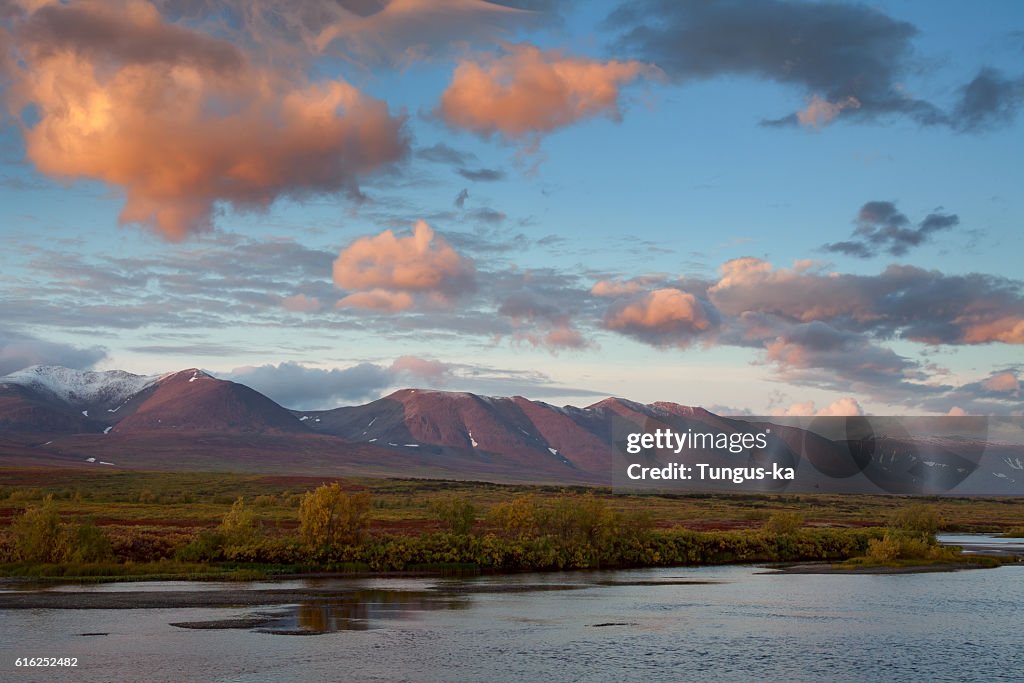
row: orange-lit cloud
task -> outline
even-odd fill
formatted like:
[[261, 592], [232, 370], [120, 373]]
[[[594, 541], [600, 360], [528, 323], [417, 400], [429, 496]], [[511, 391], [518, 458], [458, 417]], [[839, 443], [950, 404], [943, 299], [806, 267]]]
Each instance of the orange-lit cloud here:
[[981, 383], [982, 387], [990, 391], [1000, 393], [1019, 394], [1020, 390], [1020, 383], [1016, 374], [1010, 371], [1005, 371], [993, 375]]
[[404, 310], [413, 306], [415, 293], [424, 301], [440, 304], [449, 303], [463, 293], [474, 288], [475, 270], [472, 261], [460, 255], [423, 220], [415, 224], [412, 236], [400, 237], [387, 230], [375, 236], [359, 238], [341, 251], [333, 266], [333, 279], [337, 287], [353, 291], [339, 302], [340, 307], [354, 307], [388, 311]]
[[599, 61], [581, 57], [568, 57], [557, 51], [543, 51], [531, 45], [507, 45], [503, 55], [478, 61], [464, 60], [459, 62], [448, 87], [443, 94], [438, 112], [447, 123], [486, 136], [497, 133], [506, 138], [516, 140], [546, 133], [587, 118], [603, 115], [616, 119], [621, 116], [619, 104], [621, 87], [642, 76], [652, 76], [658, 73], [654, 67], [635, 61]]
[[1024, 344], [1024, 315], [1008, 315], [989, 320], [981, 320], [977, 321], [969, 320], [969, 316], [965, 316], [964, 342], [971, 343], [1000, 342], [1010, 344]]
[[569, 322], [557, 323], [546, 331], [518, 331], [513, 336], [514, 341], [525, 343], [535, 347], [546, 349], [555, 354], [560, 350], [580, 350], [590, 348], [595, 345]]
[[147, 0], [87, 1], [70, 5], [48, 5], [21, 16], [12, 32], [18, 65], [8, 70], [7, 108], [15, 117], [29, 106], [35, 114], [23, 123], [27, 157], [40, 171], [52, 177], [100, 180], [122, 189], [126, 200], [119, 221], [147, 225], [173, 241], [210, 228], [218, 203], [242, 210], [263, 210], [278, 198], [356, 190], [359, 178], [405, 156], [408, 148], [401, 117], [391, 116], [385, 103], [367, 96], [343, 81], [308, 82], [300, 71], [259, 64], [233, 44], [197, 30], [166, 22]]
[[409, 309], [414, 305], [413, 297], [408, 292], [396, 292], [378, 289], [352, 293], [346, 296], [337, 302], [336, 307], [341, 308], [354, 308], [387, 312], [397, 312]]
[[590, 292], [595, 296], [602, 297], [616, 297], [635, 294], [639, 293], [643, 288], [640, 282], [634, 281], [608, 280], [601, 280], [594, 284]]
[[399, 375], [409, 375], [432, 381], [438, 384], [444, 384], [452, 375], [452, 365], [443, 362], [407, 355], [396, 358], [390, 367], [390, 372]]
[[844, 397], [818, 410], [813, 400], [794, 404], [783, 410], [773, 414], [781, 416], [857, 416], [864, 415], [863, 409], [854, 397]]
[[606, 328], [628, 334], [657, 345], [675, 345], [683, 347], [689, 345], [693, 336], [709, 331], [713, 325], [713, 320], [705, 306], [692, 294], [673, 288], [664, 288], [649, 292], [639, 297], [612, 306], [605, 315], [604, 324]]
[[798, 120], [801, 125], [816, 128], [820, 128], [831, 123], [845, 109], [851, 108], [855, 109], [860, 108], [861, 104], [857, 98], [851, 96], [835, 102], [831, 102], [815, 95], [811, 97], [807, 107], [796, 114]]

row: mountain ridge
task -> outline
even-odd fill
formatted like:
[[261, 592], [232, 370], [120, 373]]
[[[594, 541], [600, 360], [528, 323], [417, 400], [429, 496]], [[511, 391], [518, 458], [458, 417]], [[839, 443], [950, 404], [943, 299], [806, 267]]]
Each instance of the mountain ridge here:
[[971, 447], [921, 438], [859, 437], [865, 418], [815, 418], [835, 422], [831, 437], [764, 418], [720, 416], [699, 407], [663, 401], [646, 404], [611, 396], [586, 406], [558, 406], [517, 396], [497, 397], [429, 389], [402, 389], [369, 403], [315, 411], [290, 410], [244, 384], [217, 378], [197, 367], [161, 375], [135, 375], [121, 371], [94, 372], [39, 365], [0, 379], [0, 464], [34, 466], [114, 466], [128, 469], [240, 471], [358, 476], [425, 477], [510, 482], [609, 485], [627, 463], [622, 446], [627, 435], [658, 430], [729, 433], [768, 429], [773, 433], [771, 446], [736, 455], [703, 446], [679, 454], [667, 449], [643, 451], [635, 456], [651, 467], [682, 459], [718, 466], [804, 465], [804, 484], [812, 489], [827, 480], [846, 479], [882, 486], [889, 494], [953, 489], [983, 458], [996, 486], [986, 488], [986, 493], [1020, 494], [1024, 478], [1018, 470], [1024, 454], [1019, 446], [985, 442]]

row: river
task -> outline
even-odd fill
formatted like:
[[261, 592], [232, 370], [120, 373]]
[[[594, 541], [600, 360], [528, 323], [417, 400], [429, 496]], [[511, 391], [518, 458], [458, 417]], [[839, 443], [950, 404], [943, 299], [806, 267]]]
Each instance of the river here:
[[[345, 597], [254, 607], [147, 609], [0, 609], [0, 679], [14, 681], [205, 681], [248, 683], [271, 681], [630, 681], [671, 680], [988, 681], [1024, 679], [1024, 565], [985, 570], [901, 575], [800, 575], [772, 573], [761, 567], [740, 566], [533, 574], [449, 579], [338, 579], [239, 584], [169, 582], [52, 587], [57, 592], [210, 591], [264, 590], [268, 588], [345, 589]], [[78, 668], [16, 668], [16, 657], [77, 657]], [[193, 628], [214, 625], [236, 628]]]

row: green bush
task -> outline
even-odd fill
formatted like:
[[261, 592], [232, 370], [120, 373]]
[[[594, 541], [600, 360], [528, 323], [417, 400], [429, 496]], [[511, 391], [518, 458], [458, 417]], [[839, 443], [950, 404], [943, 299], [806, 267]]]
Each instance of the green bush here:
[[76, 528], [73, 533], [73, 546], [71, 556], [71, 561], [77, 563], [95, 563], [108, 561], [113, 558], [113, 548], [108, 535], [91, 521], [87, 521]]
[[459, 535], [464, 535], [470, 532], [476, 520], [477, 510], [475, 505], [469, 501], [453, 497], [447, 497], [434, 502], [431, 507], [434, 515], [449, 532]]

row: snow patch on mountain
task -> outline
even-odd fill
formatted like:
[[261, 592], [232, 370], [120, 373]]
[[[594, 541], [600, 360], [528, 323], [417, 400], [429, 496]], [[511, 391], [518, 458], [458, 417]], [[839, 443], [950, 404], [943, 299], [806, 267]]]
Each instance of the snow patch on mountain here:
[[56, 366], [41, 366], [37, 365], [0, 377], [0, 384], [18, 385], [48, 391], [72, 406], [101, 405], [118, 407], [139, 392], [160, 379], [160, 376], [142, 376], [119, 370], [105, 371], [85, 371]]

